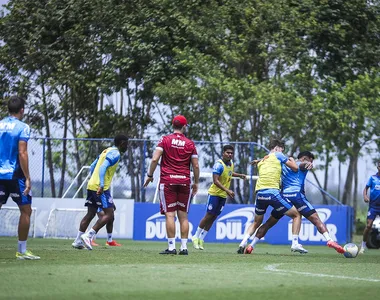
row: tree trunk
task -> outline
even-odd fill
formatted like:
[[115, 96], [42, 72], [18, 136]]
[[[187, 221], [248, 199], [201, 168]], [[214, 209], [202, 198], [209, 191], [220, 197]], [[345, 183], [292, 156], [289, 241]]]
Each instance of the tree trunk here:
[[[71, 119], [72, 127], [72, 131], [74, 138], [78, 137], [77, 127], [76, 106], [76, 93], [73, 88], [71, 91], [71, 113], [72, 117]], [[77, 171], [77, 175], [78, 174], [82, 166], [80, 159], [79, 148], [79, 143], [77, 139], [74, 140], [75, 149], [74, 154], [73, 153], [75, 159]], [[83, 179], [82, 174], [80, 174], [77, 179], [77, 189], [82, 183]], [[81, 189], [78, 194], [78, 198], [83, 198], [83, 193], [82, 189]]]
[[65, 87], [64, 97], [63, 104], [63, 116], [64, 120], [63, 129], [63, 137], [64, 139], [62, 145], [62, 157], [61, 174], [59, 190], [59, 197], [62, 197], [64, 186], [66, 170], [67, 156], [67, 142], [66, 137], [67, 139], [68, 123], [68, 111], [67, 98], [68, 96], [67, 91], [67, 87]]
[[49, 120], [47, 102], [46, 96], [45, 87], [44, 83], [41, 84], [42, 96], [43, 106], [44, 124], [46, 132], [46, 136], [48, 137], [47, 142], [47, 162], [49, 170], [50, 181], [51, 189], [51, 194], [54, 199], [56, 196], [55, 190], [54, 169], [52, 154], [52, 146], [50, 136], [51, 138], [50, 131]]

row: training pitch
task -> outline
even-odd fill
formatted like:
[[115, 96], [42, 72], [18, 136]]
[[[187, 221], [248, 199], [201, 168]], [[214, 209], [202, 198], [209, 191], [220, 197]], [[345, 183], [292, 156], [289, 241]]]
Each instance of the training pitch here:
[[71, 244], [72, 240], [32, 239], [28, 240], [28, 248], [41, 257], [40, 261], [20, 261], [15, 258], [17, 239], [0, 237], [0, 299], [145, 299], [183, 300], [218, 299], [292, 299], [378, 299], [380, 290], [380, 250], [372, 250], [353, 259], [345, 258], [334, 250], [323, 246], [304, 246], [309, 250], [308, 254], [290, 253], [290, 246], [276, 246], [259, 243], [253, 255], [236, 255], [237, 244], [205, 244], [205, 251], [195, 250], [189, 242], [189, 256], [164, 256], [157, 253], [166, 248], [167, 244], [160, 242], [137, 242], [129, 240], [118, 240], [123, 247], [105, 247], [105, 240], [98, 239], [99, 247], [94, 247], [93, 251], [72, 249]]

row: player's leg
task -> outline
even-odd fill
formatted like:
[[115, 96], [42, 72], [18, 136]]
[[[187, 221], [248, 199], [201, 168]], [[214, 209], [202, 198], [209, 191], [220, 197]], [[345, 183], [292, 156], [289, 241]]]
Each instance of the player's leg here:
[[[91, 241], [91, 240], [95, 234], [97, 234], [99, 230], [107, 224], [114, 216], [113, 199], [111, 195], [109, 190], [105, 190], [99, 197], [98, 195], [98, 202], [100, 200], [102, 208], [105, 214], [101, 216], [90, 230], [81, 236], [81, 240], [85, 245], [88, 250], [92, 250]], [[95, 203], [98, 205], [96, 201]]]
[[18, 250], [16, 254], [17, 259], [26, 260], [39, 260], [41, 257], [34, 255], [31, 251], [27, 249], [27, 240], [29, 232], [30, 224], [30, 218], [32, 211], [31, 207], [32, 199], [31, 195], [24, 195], [23, 192], [25, 189], [25, 179], [20, 179], [16, 180], [10, 180], [10, 193], [14, 202], [18, 205], [20, 211], [20, 215], [18, 227]]
[[181, 236], [181, 245], [179, 255], [188, 255], [187, 243], [189, 234], [189, 229], [188, 214], [191, 198], [191, 192], [190, 185], [178, 185], [177, 188], [177, 215], [179, 220]]
[[[86, 203], [87, 208], [87, 212], [85, 216], [82, 219], [80, 223], [79, 229], [76, 237], [72, 244], [72, 247], [76, 249], [84, 249], [85, 247], [81, 238], [81, 237], [86, 231], [90, 223], [95, 216], [98, 208], [88, 203]], [[92, 238], [90, 242], [91, 244], [92, 242]]]
[[175, 243], [175, 220], [176, 212], [177, 192], [175, 186], [167, 184], [160, 184], [159, 187], [160, 209], [161, 213], [165, 215], [166, 223], [166, 231], [168, 242], [168, 248], [159, 254], [177, 254]]
[[367, 216], [367, 220], [366, 225], [363, 232], [363, 238], [361, 243], [361, 247], [359, 253], [362, 254], [366, 251], [368, 250], [366, 244], [368, 240], [369, 235], [372, 229], [373, 223], [376, 216], [377, 215], [375, 210], [371, 208], [369, 208]]
[[[114, 216], [106, 225], [107, 236], [107, 240], [106, 245], [111, 246], [121, 246], [121, 244], [117, 243], [116, 240], [113, 240], [113, 226], [115, 218]], [[114, 212], [116, 211], [116, 207], [114, 204]]]

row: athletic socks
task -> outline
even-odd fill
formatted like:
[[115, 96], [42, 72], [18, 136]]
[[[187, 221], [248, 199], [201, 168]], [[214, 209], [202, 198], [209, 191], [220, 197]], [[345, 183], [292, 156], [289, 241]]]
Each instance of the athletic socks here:
[[77, 243], [81, 242], [81, 239], [80, 238], [83, 233], [84, 235], [84, 232], [78, 231], [77, 236], [75, 240], [76, 244]]
[[194, 237], [199, 239], [202, 231], [203, 229], [199, 227], [198, 227], [194, 236]]
[[250, 245], [254, 248], [257, 243], [260, 239], [256, 237], [254, 237]]
[[92, 228], [88, 231], [88, 233], [87, 234], [90, 239], [92, 239], [93, 236], [96, 235], [97, 232]]
[[181, 246], [180, 250], [188, 249], [187, 248], [187, 243], [188, 239], [181, 239]]
[[208, 232], [209, 231], [203, 230], [202, 229], [201, 235], [200, 233], [199, 239], [204, 240]]
[[298, 237], [300, 236], [293, 234], [292, 237], [292, 246], [294, 246], [298, 244]]
[[332, 240], [332, 239], [329, 234], [328, 232], [324, 232], [323, 235], [327, 242], [331, 240]]
[[248, 239], [252, 236], [248, 234], [245, 234], [245, 235], [242, 241], [239, 246], [241, 247], [245, 247], [247, 245]]
[[107, 233], [107, 242], [109, 242], [109, 243], [113, 241], [112, 237], [112, 233]]
[[27, 242], [28, 241], [18, 241], [18, 252], [24, 254], [26, 252]]
[[168, 238], [168, 250], [170, 251], [175, 249], [175, 238]]

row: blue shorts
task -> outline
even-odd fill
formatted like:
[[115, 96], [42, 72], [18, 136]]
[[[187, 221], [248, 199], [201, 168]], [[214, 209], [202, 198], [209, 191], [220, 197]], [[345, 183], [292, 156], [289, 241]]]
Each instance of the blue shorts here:
[[32, 203], [32, 199], [31, 192], [27, 196], [23, 195], [23, 191], [25, 190], [25, 183], [26, 179], [24, 177], [23, 179], [1, 180], [0, 181], [0, 205], [5, 204], [10, 196], [17, 205], [20, 206], [30, 204]]
[[[102, 207], [98, 207], [97, 212], [98, 213], [102, 212], [103, 210], [103, 208]], [[114, 202], [113, 205], [114, 211], [116, 211], [116, 206]]]
[[227, 199], [219, 196], [208, 195], [207, 209], [207, 213], [209, 213], [213, 215], [218, 216], [220, 215], [224, 207]]
[[259, 190], [256, 194], [256, 202], [255, 215], [264, 215], [267, 209], [269, 205], [273, 207], [271, 214], [274, 218], [279, 219], [293, 206], [290, 201], [282, 197], [278, 189], [265, 189], [263, 190]]
[[314, 213], [316, 213], [316, 211], [306, 198], [304, 194], [300, 192], [289, 192], [287, 193], [282, 193], [283, 198], [287, 199], [288, 200], [296, 207], [300, 214], [307, 218], [313, 214]]
[[85, 206], [91, 206], [99, 208], [110, 208], [114, 207], [113, 201], [113, 197], [111, 195], [109, 190], [104, 191], [100, 196], [98, 196], [96, 191], [88, 190], [87, 191], [87, 200], [86, 198]]
[[380, 208], [375, 208], [371, 207], [368, 209], [367, 220], [369, 219], [373, 220], [379, 215], [380, 217]]

